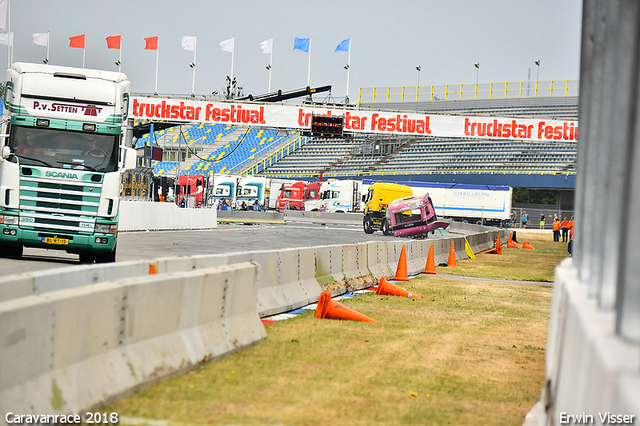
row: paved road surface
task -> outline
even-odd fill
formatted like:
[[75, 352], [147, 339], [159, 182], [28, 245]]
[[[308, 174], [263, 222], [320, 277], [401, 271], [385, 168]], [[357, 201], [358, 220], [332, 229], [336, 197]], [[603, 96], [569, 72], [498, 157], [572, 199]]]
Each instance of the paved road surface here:
[[[204, 231], [127, 232], [121, 233], [118, 237], [117, 261], [149, 259], [172, 256], [203, 254], [219, 254], [246, 251], [307, 247], [323, 245], [356, 243], [361, 242], [391, 240], [395, 237], [388, 237], [379, 232], [369, 235], [365, 234], [360, 226], [342, 225], [326, 225], [295, 223], [288, 223], [280, 225], [263, 224], [251, 225], [220, 224], [216, 229]], [[0, 259], [0, 276], [79, 264], [77, 255], [58, 250], [49, 250], [25, 248], [22, 259]], [[440, 238], [441, 234], [437, 233], [428, 238]]]

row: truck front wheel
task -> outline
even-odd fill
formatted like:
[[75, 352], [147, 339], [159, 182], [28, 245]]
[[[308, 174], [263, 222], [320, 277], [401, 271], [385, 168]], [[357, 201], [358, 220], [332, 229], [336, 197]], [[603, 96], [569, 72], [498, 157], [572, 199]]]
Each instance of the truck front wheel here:
[[116, 247], [114, 247], [113, 251], [108, 253], [101, 254], [97, 254], [96, 257], [96, 263], [108, 263], [115, 262], [116, 258]]
[[93, 253], [87, 252], [83, 252], [79, 253], [79, 262], [84, 264], [93, 263], [96, 257]]
[[373, 234], [375, 230], [374, 230], [372, 221], [370, 217], [365, 217], [363, 220], [363, 228], [365, 233], [368, 234]]
[[387, 218], [384, 218], [382, 221], [382, 230], [383, 234], [389, 236], [393, 235], [393, 233], [391, 230], [389, 222]]
[[7, 245], [9, 246], [0, 245], [0, 257], [5, 258], [11, 257], [12, 258], [18, 258], [22, 257], [23, 253], [23, 247], [22, 245], [12, 246]]

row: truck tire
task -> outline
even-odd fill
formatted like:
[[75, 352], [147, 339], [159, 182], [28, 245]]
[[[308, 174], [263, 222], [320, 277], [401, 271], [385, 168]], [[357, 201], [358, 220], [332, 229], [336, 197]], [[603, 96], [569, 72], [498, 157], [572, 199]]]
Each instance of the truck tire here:
[[368, 234], [372, 234], [376, 231], [375, 230], [373, 227], [373, 223], [370, 217], [365, 217], [363, 220], [363, 228], [365, 233]]
[[381, 227], [384, 235], [389, 236], [393, 235], [388, 219], [385, 217], [382, 221]]
[[116, 248], [118, 247], [114, 247], [113, 251], [108, 253], [98, 254], [95, 257], [96, 264], [97, 263], [110, 263], [115, 262], [116, 258]]
[[23, 247], [22, 245], [14, 246], [9, 246], [11, 245], [6, 246], [0, 245], [0, 257], [5, 258], [18, 258], [22, 257], [23, 253]]
[[92, 253], [88, 252], [83, 252], [79, 253], [79, 262], [84, 264], [93, 263], [94, 263], [94, 261], [96, 256]]

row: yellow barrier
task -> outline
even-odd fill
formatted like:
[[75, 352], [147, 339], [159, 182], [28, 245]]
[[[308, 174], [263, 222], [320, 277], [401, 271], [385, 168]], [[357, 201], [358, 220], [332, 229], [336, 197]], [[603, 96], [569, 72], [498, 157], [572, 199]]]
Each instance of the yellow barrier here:
[[579, 92], [579, 80], [553, 80], [549, 81], [528, 81], [469, 84], [454, 84], [421, 86], [362, 87], [359, 91], [358, 103], [411, 102], [445, 100], [484, 99], [497, 99], [535, 97], [577, 96]]

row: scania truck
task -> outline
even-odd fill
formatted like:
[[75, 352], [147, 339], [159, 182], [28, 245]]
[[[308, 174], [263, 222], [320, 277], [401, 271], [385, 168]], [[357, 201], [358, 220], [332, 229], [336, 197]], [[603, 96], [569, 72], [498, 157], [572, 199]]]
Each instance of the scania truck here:
[[136, 151], [126, 146], [123, 134], [128, 111], [130, 83], [122, 73], [15, 62], [7, 72], [0, 151], [0, 257], [21, 257], [24, 247], [65, 250], [79, 255], [80, 263], [115, 262], [117, 243], [121, 178], [121, 171], [136, 168]]

